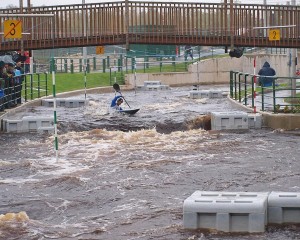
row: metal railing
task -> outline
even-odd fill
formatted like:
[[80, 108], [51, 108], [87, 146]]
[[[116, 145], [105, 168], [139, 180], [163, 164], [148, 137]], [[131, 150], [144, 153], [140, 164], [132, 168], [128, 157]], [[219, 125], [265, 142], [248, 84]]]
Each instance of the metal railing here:
[[0, 78], [0, 112], [17, 106], [19, 104], [38, 98], [45, 96], [48, 96], [48, 75], [45, 73], [36, 73], [32, 74], [24, 74], [20, 76], [15, 76], [11, 78]]
[[[230, 46], [234, 42], [234, 46], [271, 47], [287, 47], [300, 48], [300, 6], [288, 5], [241, 4], [217, 3], [176, 2], [142, 1], [123, 1], [116, 2], [79, 4], [53, 6], [31, 7], [23, 9], [23, 14], [54, 14], [54, 18], [44, 18], [40, 16], [30, 17], [19, 17], [23, 31], [28, 34], [22, 36], [22, 41], [18, 39], [8, 39], [0, 35], [0, 51], [7, 51], [25, 49], [49, 49], [56, 48], [126, 44], [128, 48], [130, 44], [159, 44], [215, 46]], [[270, 41], [267, 30], [257, 28], [268, 26], [287, 26], [288, 24], [295, 27], [280, 29], [280, 40]], [[7, 14], [19, 14], [20, 8], [11, 8], [9, 9], [0, 9], [0, 14], [6, 17], [0, 17], [0, 31], [4, 33], [4, 21], [8, 19]]]
[[296, 77], [277, 77], [279, 76], [269, 77], [263, 76], [264, 78], [268, 78], [272, 80], [271, 86], [264, 86], [264, 84], [260, 82], [259, 77], [262, 76], [245, 73], [232, 71], [230, 73], [230, 97], [235, 100], [244, 105], [261, 111], [269, 111], [275, 113], [300, 113], [300, 78]]

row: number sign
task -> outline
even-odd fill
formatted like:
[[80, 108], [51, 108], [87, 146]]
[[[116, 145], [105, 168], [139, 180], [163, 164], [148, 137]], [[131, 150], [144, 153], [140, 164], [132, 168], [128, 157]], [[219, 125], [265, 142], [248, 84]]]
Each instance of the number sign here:
[[21, 20], [5, 20], [4, 23], [4, 38], [22, 38], [22, 24]]
[[272, 41], [280, 40], [280, 29], [270, 29], [269, 32], [269, 40]]

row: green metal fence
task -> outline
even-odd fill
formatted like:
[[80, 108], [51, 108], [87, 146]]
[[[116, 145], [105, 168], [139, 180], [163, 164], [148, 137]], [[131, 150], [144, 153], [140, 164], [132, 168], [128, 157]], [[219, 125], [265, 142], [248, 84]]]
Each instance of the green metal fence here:
[[45, 96], [48, 96], [48, 87], [47, 83], [48, 79], [48, 75], [45, 73], [36, 73], [32, 74], [25, 74], [17, 77], [2, 79], [4, 78], [0, 78], [0, 111], [4, 111], [6, 109], [12, 108], [16, 106], [22, 102], [24, 102]]
[[282, 112], [283, 113], [300, 113], [300, 78], [296, 77], [280, 77], [276, 76], [272, 77], [265, 77], [268, 78], [272, 78], [272, 85], [267, 87], [263, 86], [263, 84], [259, 84], [259, 77], [261, 76], [246, 73], [231, 71], [230, 74], [230, 97], [235, 100], [244, 105], [262, 111], [268, 111], [276, 113]]

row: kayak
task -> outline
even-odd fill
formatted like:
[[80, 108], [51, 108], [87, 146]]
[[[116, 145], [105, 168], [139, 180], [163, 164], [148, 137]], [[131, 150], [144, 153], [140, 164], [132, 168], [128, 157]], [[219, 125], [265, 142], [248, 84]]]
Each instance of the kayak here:
[[139, 111], [141, 109], [127, 109], [123, 110], [119, 110], [118, 112], [132, 115]]

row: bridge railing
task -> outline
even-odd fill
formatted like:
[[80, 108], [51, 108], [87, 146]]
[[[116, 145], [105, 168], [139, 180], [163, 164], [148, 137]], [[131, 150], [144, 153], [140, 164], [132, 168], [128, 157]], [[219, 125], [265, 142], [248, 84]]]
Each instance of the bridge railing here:
[[[7, 39], [1, 36], [1, 51], [20, 50], [22, 46], [26, 49], [45, 49], [63, 47], [72, 47], [138, 43], [143, 44], [162, 44], [222, 46], [230, 46], [233, 41], [235, 46], [274, 47], [300, 47], [300, 6], [286, 5], [273, 5], [235, 4], [231, 7], [229, 3], [180, 3], [146, 2], [128, 1], [128, 5], [124, 0], [119, 2], [82, 4], [55, 6], [33, 7], [23, 9], [23, 14], [54, 14], [54, 17], [18, 17], [22, 20], [23, 32], [28, 34], [22, 36], [22, 41], [18, 39]], [[275, 41], [270, 41], [268, 30], [256, 28], [267, 26], [286, 26], [295, 25], [294, 27], [280, 29], [280, 38]], [[19, 13], [20, 9], [0, 9], [1, 14]], [[0, 17], [0, 31], [3, 32], [3, 21], [10, 18]]]
[[235, 100], [244, 105], [254, 109], [255, 108], [261, 111], [269, 111], [275, 113], [300, 113], [300, 78], [294, 77], [277, 77], [279, 76], [269, 77], [273, 80], [271, 86], [265, 86], [259, 83], [259, 75], [257, 75], [246, 73], [231, 71], [230, 74], [230, 97]]

